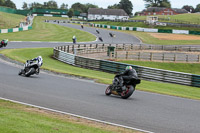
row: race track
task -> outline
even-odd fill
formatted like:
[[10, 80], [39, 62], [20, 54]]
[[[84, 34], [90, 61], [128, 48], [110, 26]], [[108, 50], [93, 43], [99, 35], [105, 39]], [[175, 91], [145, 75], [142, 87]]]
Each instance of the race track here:
[[[200, 103], [199, 101], [151, 93], [136, 90], [134, 94], [129, 99], [125, 100], [115, 96], [105, 96], [104, 92], [107, 85], [97, 84], [92, 81], [55, 75], [49, 72], [41, 72], [40, 75], [27, 78], [22, 76], [18, 76], [17, 74], [21, 66], [20, 67], [6, 62], [0, 59], [0, 97], [8, 99], [14, 100], [61, 111], [75, 114], [87, 117], [105, 121], [140, 129], [160, 133], [195, 133], [199, 132], [200, 117]], [[59, 45], [59, 43], [21, 42], [17, 43], [13, 42], [8, 44], [8, 48], [37, 47], [51, 47]], [[141, 42], [137, 38], [135, 43]], [[106, 30], [100, 29], [104, 32], [110, 32]]]

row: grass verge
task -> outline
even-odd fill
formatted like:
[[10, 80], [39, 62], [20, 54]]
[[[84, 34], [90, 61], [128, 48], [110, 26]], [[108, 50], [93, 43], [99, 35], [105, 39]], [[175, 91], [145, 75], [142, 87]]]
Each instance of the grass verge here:
[[[21, 62], [24, 62], [28, 59], [30, 59], [40, 55], [43, 57], [44, 61], [42, 68], [45, 69], [56, 72], [68, 74], [87, 78], [93, 79], [97, 82], [103, 83], [105, 84], [109, 84], [113, 81], [114, 74], [111, 74], [99, 71], [91, 70], [72, 66], [53, 59], [52, 57], [53, 49], [51, 48], [36, 48], [32, 49], [14, 49], [4, 50], [0, 51], [0, 53], [12, 59], [17, 60]], [[163, 94], [176, 96], [181, 97], [200, 100], [200, 88], [187, 86], [174, 84], [167, 83], [155, 82], [146, 81], [142, 80], [142, 83], [138, 85], [136, 89], [139, 90], [147, 91], [152, 92]]]
[[0, 129], [1, 133], [35, 133], [33, 132], [42, 133], [139, 133], [139, 132], [122, 128], [94, 122], [62, 114], [55, 113], [48, 111], [31, 107], [10, 102], [2, 100], [0, 100]]
[[125, 60], [119, 60], [119, 62], [130, 64], [141, 66], [149, 67], [154, 68], [162, 69], [166, 70], [175, 71], [187, 73], [190, 73], [200, 75], [200, 63], [176, 63], [170, 62], [172, 63], [166, 62], [159, 62], [145, 61], [141, 61]]
[[[160, 22], [165, 22], [178, 23], [182, 22], [183, 23], [187, 23], [187, 24], [189, 23], [194, 24], [192, 23], [199, 24], [200, 24], [200, 20], [199, 16], [200, 16], [198, 13], [184, 13], [186, 14], [171, 15], [154, 15], [159, 17], [158, 18], [166, 19], [166, 21], [162, 21]], [[146, 17], [148, 16], [137, 16], [133, 18], [130, 19], [137, 20], [146, 20]]]
[[0, 29], [1, 29], [16, 28], [14, 27], [19, 26], [20, 22], [26, 21], [25, 20], [25, 16], [21, 15], [14, 14], [2, 12], [0, 12]]
[[[200, 40], [163, 40], [156, 38], [152, 36], [148, 33], [144, 32], [130, 31], [121, 31], [129, 34], [130, 34], [134, 36], [136, 36], [142, 40], [142, 42], [148, 44], [163, 45], [200, 45]], [[200, 36], [198, 35], [187, 35], [188, 37], [193, 36]], [[166, 36], [169, 34], [163, 33], [161, 34], [166, 34]], [[158, 34], [160, 33], [156, 33], [154, 34]]]
[[45, 17], [39, 16], [37, 18], [36, 16], [33, 25], [33, 29], [31, 30], [13, 33], [0, 34], [0, 38], [6, 38], [10, 40], [8, 41], [45, 41], [50, 42], [48, 41], [66, 42], [72, 42], [72, 36], [76, 34], [77, 42], [85, 42], [92, 41], [96, 40], [96, 37], [90, 33], [75, 29], [58, 25], [49, 23], [45, 23], [44, 20], [46, 19], [50, 20], [53, 19], [53, 20], [57, 19], [58, 20], [62, 18]]

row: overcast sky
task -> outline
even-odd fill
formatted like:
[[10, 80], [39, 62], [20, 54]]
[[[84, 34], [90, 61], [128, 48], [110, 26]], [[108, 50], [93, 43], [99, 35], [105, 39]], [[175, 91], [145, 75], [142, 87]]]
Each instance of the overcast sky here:
[[[77, 2], [79, 2], [83, 4], [89, 3], [97, 5], [100, 7], [107, 8], [108, 5], [112, 5], [120, 2], [120, 0], [55, 0], [57, 3], [59, 7], [62, 3], [68, 4], [70, 8], [71, 6], [71, 5]], [[197, 4], [200, 4], [200, 1], [198, 0], [170, 0], [172, 7], [173, 8], [182, 8], [184, 4], [185, 5], [190, 5], [194, 7], [195, 9]], [[134, 13], [138, 11], [142, 11], [145, 7], [145, 2], [142, 0], [129, 0], [132, 2], [133, 6], [133, 13]], [[23, 4], [23, 2], [25, 2], [29, 4], [35, 2], [37, 2], [43, 4], [45, 2], [50, 1], [48, 0], [12, 0], [16, 5], [18, 9], [22, 9], [21, 8]]]

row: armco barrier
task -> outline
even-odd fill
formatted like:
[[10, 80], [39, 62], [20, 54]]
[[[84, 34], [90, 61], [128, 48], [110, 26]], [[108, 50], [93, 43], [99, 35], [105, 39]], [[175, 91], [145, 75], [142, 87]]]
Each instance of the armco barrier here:
[[[87, 68], [92, 69], [99, 70], [112, 73], [119, 73], [123, 71], [125, 67], [130, 65], [130, 64], [121, 63], [112, 61], [102, 60], [94, 59], [85, 57], [77, 56], [63, 51], [67, 49], [66, 48], [62, 46], [60, 47], [55, 47], [54, 50], [54, 58], [58, 59], [59, 60], [68, 64], [75, 65], [75, 66]], [[196, 87], [200, 87], [200, 75], [196, 75], [185, 73], [178, 72], [152, 68], [139, 66], [133, 65], [131, 65], [137, 71], [139, 78], [152, 81], [160, 81], [165, 82], [178, 84], [192, 86]], [[69, 48], [73, 48], [74, 50], [74, 46], [72, 47], [67, 47]]]
[[[173, 30], [169, 29], [154, 29], [150, 28], [134, 27], [127, 27], [117, 26], [103, 25], [102, 28], [106, 28], [120, 30], [131, 30], [145, 32], [150, 32], [161, 33], [165, 33], [180, 34], [187, 34], [200, 35], [200, 31], [196, 31], [182, 30], [177, 30], [171, 29]], [[102, 26], [98, 26], [101, 24], [87, 23], [89, 26], [100, 27]], [[71, 21], [73, 22], [67, 22], [70, 23], [79, 23], [76, 21], [77, 22]], [[113, 28], [116, 27], [118, 28]]]
[[32, 26], [24, 26], [23, 28], [19, 28], [5, 29], [0, 29], [0, 33], [9, 33], [13, 32], [24, 31], [32, 29]]

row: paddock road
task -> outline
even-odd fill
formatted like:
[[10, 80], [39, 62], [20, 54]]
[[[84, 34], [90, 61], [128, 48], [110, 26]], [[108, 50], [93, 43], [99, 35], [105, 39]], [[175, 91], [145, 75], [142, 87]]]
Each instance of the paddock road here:
[[[136, 90], [132, 96], [129, 99], [125, 100], [115, 96], [105, 96], [104, 92], [106, 87], [106, 85], [94, 83], [93, 81], [74, 78], [66, 77], [42, 71], [38, 76], [36, 75], [28, 78], [16, 75], [22, 66], [17, 66], [6, 62], [0, 59], [0, 97], [27, 103], [57, 110], [87, 117], [123, 125], [144, 130], [160, 133], [199, 133], [200, 115], [200, 101], [170, 96], [163, 95], [140, 91]], [[34, 47], [47, 47], [55, 44], [51, 43], [30, 43], [22, 42], [18, 45], [13, 42], [15, 44], [8, 44], [8, 48]]]

